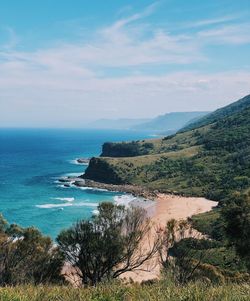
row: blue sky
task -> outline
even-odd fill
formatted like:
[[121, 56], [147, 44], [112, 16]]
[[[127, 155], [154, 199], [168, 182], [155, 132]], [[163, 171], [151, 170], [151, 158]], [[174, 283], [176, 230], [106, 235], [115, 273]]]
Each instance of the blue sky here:
[[143, 118], [174, 111], [213, 110], [250, 93], [250, 0], [208, 0], [204, 1], [192, 0], [127, 1], [115, 0], [96, 1], [70, 0], [2, 0], [0, 4], [0, 126], [36, 126], [75, 127], [82, 126], [90, 120], [101, 118]]

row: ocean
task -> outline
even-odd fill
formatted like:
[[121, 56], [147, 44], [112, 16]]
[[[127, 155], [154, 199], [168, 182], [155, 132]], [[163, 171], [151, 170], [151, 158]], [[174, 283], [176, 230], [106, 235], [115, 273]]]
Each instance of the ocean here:
[[80, 219], [90, 218], [95, 211], [98, 204], [104, 201], [110, 201], [114, 202], [119, 199], [120, 204], [123, 197], [125, 201], [129, 197], [120, 193], [111, 192], [93, 189], [83, 189], [74, 187], [66, 188], [58, 181], [59, 177], [70, 175], [79, 175], [83, 173], [87, 166], [76, 164], [75, 158], [96, 156], [100, 154], [102, 144], [107, 141], [125, 141], [149, 138], [149, 134], [131, 131], [67, 129], [0, 129], [0, 211], [9, 223], [16, 223], [24, 227], [33, 226], [37, 227], [43, 234], [48, 235], [55, 239], [61, 230], [67, 228]]

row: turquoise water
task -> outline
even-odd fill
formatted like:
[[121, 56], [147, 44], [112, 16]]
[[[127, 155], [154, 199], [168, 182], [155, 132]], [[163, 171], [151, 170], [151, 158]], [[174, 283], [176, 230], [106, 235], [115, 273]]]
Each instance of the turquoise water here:
[[102, 144], [106, 141], [118, 141], [135, 140], [150, 137], [144, 133], [128, 131], [77, 130], [27, 129], [0, 129], [0, 211], [10, 223], [17, 223], [23, 226], [36, 226], [45, 234], [55, 238], [61, 230], [68, 227], [74, 222], [79, 219], [90, 217], [96, 208], [97, 204], [103, 201], [114, 201], [114, 198], [121, 194], [111, 192], [94, 190], [90, 189], [84, 190], [75, 187], [65, 188], [56, 180], [62, 176], [83, 173], [86, 167], [82, 165], [78, 165], [74, 164], [74, 159], [80, 157], [90, 157], [100, 154]]

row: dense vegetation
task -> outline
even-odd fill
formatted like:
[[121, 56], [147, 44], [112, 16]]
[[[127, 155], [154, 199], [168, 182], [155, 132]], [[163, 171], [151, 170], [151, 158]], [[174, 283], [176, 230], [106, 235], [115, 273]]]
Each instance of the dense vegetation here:
[[102, 152], [101, 156], [104, 157], [132, 157], [141, 155], [145, 155], [150, 153], [150, 151], [154, 149], [154, 144], [149, 142], [145, 143], [139, 143], [139, 141], [131, 141], [133, 142], [121, 143], [117, 143], [107, 142], [103, 144]]
[[241, 99], [228, 105], [228, 106], [221, 108], [195, 121], [190, 123], [186, 126], [181, 129], [181, 131], [186, 131], [192, 129], [197, 128], [210, 123], [213, 123], [230, 115], [240, 112], [246, 108], [249, 107], [250, 95], [247, 95]]
[[[250, 141], [249, 137], [250, 129], [250, 97], [247, 97], [239, 102], [239, 107], [234, 104], [230, 110], [226, 107], [226, 111], [220, 110], [220, 116], [216, 122], [211, 123], [209, 118], [208, 123], [201, 127], [188, 131], [183, 132], [166, 138], [127, 143], [104, 144], [103, 154], [101, 158], [92, 159], [84, 177], [96, 180], [116, 184], [127, 183], [131, 184], [144, 185], [150, 188], [165, 191], [175, 191], [189, 195], [195, 195], [204, 196], [214, 200], [223, 201], [234, 191], [246, 192], [250, 186]], [[106, 168], [109, 173], [104, 173]]]
[[[148, 251], [141, 248], [141, 243], [153, 228], [142, 209], [132, 208], [128, 209], [108, 203], [98, 205], [99, 214], [88, 220], [79, 221], [69, 229], [61, 232], [57, 239], [58, 247], [54, 246], [50, 238], [44, 236], [35, 228], [22, 228], [15, 225], [10, 225], [0, 216], [0, 287], [0, 301], [17, 300], [23, 301], [56, 300], [195, 300], [249, 300], [250, 239], [250, 98], [249, 96], [232, 105], [219, 110], [198, 122], [196, 126], [166, 138], [120, 143], [106, 143], [103, 148], [102, 158], [92, 158], [84, 177], [108, 183], [120, 184], [127, 183], [140, 185], [155, 190], [202, 196], [219, 201], [219, 206], [214, 211], [192, 217], [188, 222], [169, 220], [165, 229], [155, 229], [156, 237]], [[126, 285], [117, 277], [127, 272], [143, 268], [143, 263], [157, 255], [160, 260], [162, 275], [162, 281], [150, 281], [141, 285], [134, 284]], [[70, 264], [70, 270], [78, 285], [86, 288], [73, 289], [65, 286], [61, 273], [65, 260]], [[197, 239], [184, 236], [190, 226], [189, 222], [196, 228], [210, 238]], [[24, 286], [36, 284], [41, 286]]]
[[[194, 227], [208, 235], [216, 242], [209, 250], [210, 256], [201, 260], [204, 265], [208, 264], [224, 270], [221, 274], [236, 271], [242, 273], [250, 268], [250, 232], [250, 135], [250, 95], [228, 106], [206, 116], [174, 135], [168, 136], [162, 139], [155, 139], [135, 142], [136, 156], [126, 153], [127, 146], [133, 148], [131, 144], [121, 143], [115, 144], [102, 155], [108, 156], [92, 159], [84, 177], [115, 184], [120, 183], [133, 184], [147, 187], [153, 190], [196, 196], [204, 196], [213, 200], [219, 201], [219, 206], [214, 211], [193, 217], [191, 221]], [[188, 250], [190, 257], [191, 246], [189, 240], [181, 242], [179, 246], [175, 245], [175, 255], [178, 259], [178, 250]], [[143, 145], [151, 143], [146, 155], [141, 152]], [[106, 172], [100, 169], [105, 165], [110, 172], [104, 178], [100, 176]], [[122, 149], [122, 156], [117, 155], [111, 151]], [[199, 249], [196, 244], [195, 251]]]
[[0, 217], [0, 286], [11, 285], [17, 285], [30, 283], [35, 284], [56, 283], [60, 283], [64, 280], [60, 275], [61, 269], [64, 262], [64, 258], [58, 248], [53, 246], [52, 240], [48, 237], [44, 236], [35, 228], [22, 228], [14, 224], [10, 225], [7, 222], [1, 215]]
[[150, 220], [146, 217], [146, 213], [143, 209], [136, 207], [126, 209], [124, 206], [118, 206], [111, 203], [101, 203], [98, 207], [99, 214], [94, 216], [89, 220], [83, 220], [78, 222], [69, 229], [61, 232], [57, 239], [60, 248], [66, 259], [71, 265], [75, 269], [75, 273], [83, 285], [90, 285], [94, 286], [101, 282], [114, 279], [129, 271], [136, 271], [156, 254], [161, 246], [161, 241], [159, 233], [148, 250], [142, 250], [142, 241], [148, 237], [150, 229]]

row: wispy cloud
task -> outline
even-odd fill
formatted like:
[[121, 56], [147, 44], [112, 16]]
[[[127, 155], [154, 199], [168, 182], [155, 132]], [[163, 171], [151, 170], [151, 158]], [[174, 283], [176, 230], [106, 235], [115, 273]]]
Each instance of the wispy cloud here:
[[208, 43], [215, 44], [229, 44], [233, 45], [242, 44], [246, 44], [250, 43], [250, 37], [249, 33], [250, 31], [250, 22], [246, 22], [244, 23], [229, 25], [224, 25], [220, 27], [215, 28], [201, 31], [198, 33], [198, 37], [203, 38], [203, 40], [207, 45]]
[[224, 24], [230, 22], [235, 21], [240, 18], [241, 15], [240, 14], [236, 14], [234, 15], [229, 15], [215, 18], [205, 19], [195, 21], [191, 22], [187, 22], [181, 25], [184, 28], [197, 28], [207, 26], [211, 26], [220, 24]]
[[146, 7], [142, 12], [138, 13], [136, 13], [126, 18], [123, 18], [114, 23], [110, 28], [112, 31], [112, 29], [116, 30], [121, 28], [125, 26], [126, 25], [130, 24], [130, 23], [144, 18], [152, 14], [158, 5], [159, 4], [158, 2], [154, 2], [154, 3]]
[[[14, 32], [10, 31], [10, 36], [13, 34], [9, 47], [0, 47], [0, 113], [2, 122], [12, 120], [18, 110], [22, 112], [26, 111], [37, 118], [37, 122], [41, 122], [49, 108], [53, 115], [54, 125], [63, 122], [67, 126], [67, 114], [74, 114], [75, 123], [81, 124], [84, 111], [86, 116], [109, 117], [114, 111], [118, 111], [120, 116], [142, 116], [155, 115], [165, 111], [211, 109], [215, 108], [216, 104], [224, 105], [227, 101], [232, 100], [249, 92], [250, 73], [245, 71], [231, 72], [217, 72], [213, 74], [192, 71], [192, 64], [202, 62], [209, 59], [204, 50], [207, 45], [250, 43], [249, 33], [250, 23], [238, 24], [224, 24], [234, 18], [229, 16], [213, 19], [199, 20], [192, 26], [198, 29], [192, 34], [184, 32], [176, 34], [167, 31], [164, 26], [151, 29], [143, 25], [143, 20], [154, 12], [158, 4], [156, 3], [142, 11], [120, 19], [107, 27], [100, 28], [93, 33], [91, 39], [68, 43], [63, 41], [52, 47], [27, 51], [15, 51], [16, 38]], [[190, 66], [190, 70], [186, 72], [169, 72], [169, 66]], [[106, 71], [110, 68], [123, 71], [124, 75], [115, 75]], [[166, 71], [158, 75], [152, 71], [160, 66]], [[142, 71], [144, 66], [150, 66], [150, 71]], [[192, 98], [192, 109], [186, 100]], [[209, 29], [199, 29], [204, 25], [209, 25]], [[24, 113], [23, 119], [28, 115]], [[133, 105], [134, 111], [130, 112]]]

